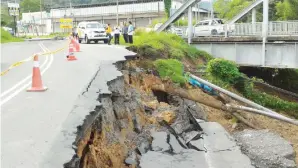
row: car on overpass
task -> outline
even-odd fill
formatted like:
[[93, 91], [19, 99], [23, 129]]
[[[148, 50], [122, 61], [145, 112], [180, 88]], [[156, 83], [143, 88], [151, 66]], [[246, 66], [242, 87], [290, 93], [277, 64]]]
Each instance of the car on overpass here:
[[[166, 30], [166, 32], [178, 35], [179, 36], [183, 36], [183, 32], [181, 28], [178, 28], [172, 25], [170, 25]], [[164, 23], [158, 23], [154, 26], [153, 30], [155, 31]]]
[[103, 41], [106, 45], [108, 43], [108, 39], [105, 28], [105, 25], [98, 22], [80, 22], [78, 25], [78, 30], [79, 42], [80, 44], [83, 40], [88, 44], [92, 41], [96, 43], [99, 41]]
[[[195, 37], [202, 36], [211, 36], [224, 35], [225, 33], [225, 26], [223, 20], [219, 19], [209, 19], [207, 20], [203, 20], [199, 22], [194, 26], [193, 31]], [[233, 31], [231, 25], [228, 30], [228, 34], [229, 34]], [[186, 32], [188, 35], [188, 30]]]

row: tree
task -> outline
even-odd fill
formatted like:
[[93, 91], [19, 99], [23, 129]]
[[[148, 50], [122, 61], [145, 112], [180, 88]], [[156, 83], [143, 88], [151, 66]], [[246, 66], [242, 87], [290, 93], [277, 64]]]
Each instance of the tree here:
[[21, 0], [20, 6], [22, 13], [32, 12], [36, 12], [40, 11], [40, 0], [23, 0], [22, 2]]
[[283, 0], [285, 1], [280, 1], [276, 3], [276, 11], [277, 19], [280, 20], [297, 20], [298, 18], [298, 0]]
[[223, 0], [217, 0], [214, 4], [214, 9], [218, 14], [220, 18], [223, 18], [228, 20], [233, 18], [235, 16], [245, 8], [250, 5], [252, 1], [250, 0], [233, 0], [229, 1]]
[[167, 18], [171, 17], [170, 16], [170, 12], [171, 8], [172, 0], [164, 0], [164, 5]]

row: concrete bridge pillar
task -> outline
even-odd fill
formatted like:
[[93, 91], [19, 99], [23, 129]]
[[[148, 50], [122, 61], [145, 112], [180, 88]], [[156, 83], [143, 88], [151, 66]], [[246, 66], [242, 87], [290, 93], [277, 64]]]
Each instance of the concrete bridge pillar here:
[[190, 44], [192, 39], [193, 33], [192, 17], [192, 9], [191, 5], [188, 9], [188, 44]]
[[269, 0], [263, 0], [263, 17], [262, 34], [263, 39], [262, 52], [262, 60], [261, 64], [263, 64], [260, 66], [265, 66], [265, 62], [266, 48], [266, 44], [268, 32], [269, 14]]

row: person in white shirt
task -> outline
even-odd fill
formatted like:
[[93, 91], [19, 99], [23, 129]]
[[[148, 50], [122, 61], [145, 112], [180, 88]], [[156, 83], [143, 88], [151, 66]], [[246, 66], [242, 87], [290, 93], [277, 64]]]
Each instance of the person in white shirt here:
[[128, 32], [128, 39], [129, 43], [133, 44], [133, 38], [134, 28], [131, 21], [129, 21]]
[[115, 40], [114, 38], [114, 42], [115, 46], [117, 43], [119, 46], [119, 44], [120, 30], [118, 26], [116, 26], [114, 32], [114, 36]]

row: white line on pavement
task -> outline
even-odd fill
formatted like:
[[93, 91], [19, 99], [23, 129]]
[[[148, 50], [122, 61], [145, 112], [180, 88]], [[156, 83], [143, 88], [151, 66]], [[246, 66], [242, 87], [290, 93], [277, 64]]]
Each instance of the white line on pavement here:
[[[0, 98], [4, 97], [5, 95], [9, 93], [15, 89], [19, 86], [26, 82], [27, 82], [28, 79], [32, 78], [32, 75], [30, 75], [28, 76], [19, 82], [9, 89], [3, 92], [0, 96]], [[48, 57], [46, 57], [46, 59], [40, 67], [41, 68], [43, 68], [46, 64], [48, 61]], [[45, 51], [42, 47], [40, 42], [39, 45], [44, 51]]]
[[[29, 82], [23, 85], [24, 86], [20, 88], [11, 94], [3, 100], [1, 100], [1, 102], [0, 106], [1, 106], [8, 101], [14, 97], [19, 93], [25, 89], [25, 88], [29, 87], [32, 82], [32, 81]], [[44, 68], [41, 72], [41, 75], [47, 71], [50, 67], [53, 62], [54, 58], [52, 53], [50, 56], [50, 61], [45, 68], [45, 70]], [[49, 51], [49, 49], [48, 49], [42, 44], [39, 46], [45, 51]]]

